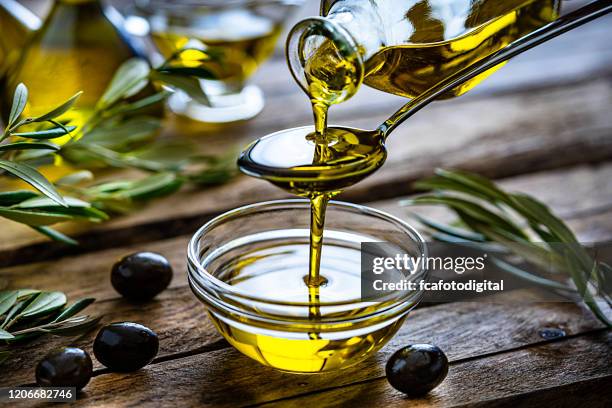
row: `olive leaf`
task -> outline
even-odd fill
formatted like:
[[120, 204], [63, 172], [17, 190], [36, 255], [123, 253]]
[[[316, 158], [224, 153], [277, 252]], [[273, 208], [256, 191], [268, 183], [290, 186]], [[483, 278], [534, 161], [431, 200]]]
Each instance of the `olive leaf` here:
[[85, 181], [90, 181], [94, 179], [94, 176], [92, 172], [88, 170], [81, 170], [67, 175], [60, 178], [55, 182], [56, 185], [60, 185], [67, 186], [79, 184]]
[[63, 307], [66, 303], [66, 296], [61, 292], [40, 292], [34, 299], [24, 310], [19, 313], [18, 318], [33, 318], [43, 316]]
[[7, 331], [0, 329], [0, 340], [4, 340], [13, 339], [15, 336]]
[[13, 99], [12, 105], [9, 116], [8, 120], [7, 129], [11, 129], [19, 118], [23, 112], [27, 103], [28, 97], [28, 89], [23, 83], [19, 83], [16, 88]]
[[153, 72], [151, 76], [153, 80], [156, 80], [180, 90], [184, 92], [197, 102], [208, 106], [210, 105], [210, 101], [202, 89], [200, 83], [196, 78], [190, 77], [175, 76], [170, 74], [166, 74], [161, 72]]
[[66, 126], [64, 127], [57, 127], [49, 129], [29, 132], [17, 132], [11, 133], [12, 136], [16, 136], [24, 138], [37, 139], [52, 139], [64, 136], [69, 133], [75, 130], [77, 126]]
[[0, 316], [4, 315], [17, 301], [18, 297], [18, 291], [4, 291], [0, 293]]
[[[7, 315], [0, 331], [0, 340], [4, 340], [9, 344], [34, 338], [40, 335], [47, 334], [62, 336], [70, 336], [83, 333], [94, 327], [100, 320], [102, 316], [94, 317], [87, 315], [75, 316], [95, 301], [92, 297], [80, 299], [69, 306], [64, 307], [66, 303], [66, 296], [60, 292], [43, 292], [32, 290], [19, 290], [11, 292], [13, 298], [16, 294], [21, 301], [15, 304]], [[19, 322], [20, 329], [10, 332], [9, 328]], [[7, 298], [7, 294], [1, 292], [0, 299]]]
[[0, 152], [4, 151], [17, 150], [40, 149], [57, 151], [61, 148], [59, 146], [52, 143], [44, 142], [33, 142], [35, 143], [27, 142], [14, 142], [16, 143], [11, 143], [0, 145]]
[[97, 110], [102, 110], [109, 107], [121, 99], [127, 98], [136, 94], [146, 86], [148, 82], [148, 78], [150, 70], [149, 64], [145, 60], [138, 58], [132, 58], [121, 65], [114, 76], [106, 90], [97, 103]]
[[34, 226], [30, 225], [33, 229], [41, 234], [46, 236], [50, 238], [55, 241], [64, 243], [68, 245], [74, 246], [78, 245], [78, 241], [77, 241], [58, 231], [50, 227], [46, 226]]
[[52, 322], [60, 322], [72, 317], [84, 309], [95, 301], [95, 298], [84, 298], [78, 300], [74, 303], [68, 307], [63, 310]]
[[205, 68], [201, 66], [197, 67], [173, 66], [166, 66], [157, 69], [157, 72], [164, 74], [183, 76], [193, 77], [203, 79], [216, 79], [217, 76], [210, 70]]
[[30, 198], [36, 197], [38, 196], [35, 192], [27, 190], [16, 190], [18, 191], [0, 192], [0, 206], [10, 206], [21, 202]]
[[[600, 320], [611, 327], [612, 320], [603, 312], [595, 296], [612, 306], [611, 287], [607, 275], [610, 271], [606, 264], [594, 260], [579, 242], [571, 229], [544, 204], [532, 197], [521, 193], [512, 193], [504, 191], [491, 181], [479, 175], [459, 171], [437, 170], [434, 176], [417, 182], [415, 186], [420, 189], [433, 190], [433, 194], [427, 194], [403, 201], [402, 205], [442, 205], [454, 211], [468, 231], [436, 223], [421, 217], [414, 217], [423, 225], [434, 232], [433, 238], [454, 242], [471, 242], [478, 246], [494, 244], [502, 247], [510, 254], [517, 255], [531, 265], [544, 267], [548, 273], [569, 275], [576, 289], [571, 288], [555, 280], [549, 279], [534, 271], [527, 271], [499, 257], [506, 254], [497, 250], [493, 261], [499, 268], [520, 278], [542, 286], [572, 294], [579, 294], [584, 302]], [[532, 237], [543, 240], [537, 243]]]
[[52, 184], [40, 173], [34, 168], [26, 164], [8, 161], [6, 160], [0, 159], [0, 168], [10, 173], [15, 175], [35, 188], [58, 204], [64, 206], [66, 205], [65, 201]]
[[[38, 117], [32, 119], [31, 122], [42, 122], [49, 121], [56, 118], [60, 116], [72, 108], [72, 107], [83, 93], [82, 91], [79, 91], [65, 102], [59, 106], [47, 113]], [[60, 126], [66, 133], [70, 133], [67, 131], [68, 127]]]
[[47, 211], [37, 210], [22, 210], [0, 207], [0, 216], [11, 220], [17, 222], [32, 226], [43, 226], [71, 220], [72, 217], [66, 214], [60, 214]]
[[171, 92], [164, 90], [130, 103], [124, 102], [117, 104], [107, 111], [105, 115], [108, 117], [111, 117], [119, 115], [131, 114], [138, 111], [148, 107], [159, 103], [166, 99], [171, 93]]

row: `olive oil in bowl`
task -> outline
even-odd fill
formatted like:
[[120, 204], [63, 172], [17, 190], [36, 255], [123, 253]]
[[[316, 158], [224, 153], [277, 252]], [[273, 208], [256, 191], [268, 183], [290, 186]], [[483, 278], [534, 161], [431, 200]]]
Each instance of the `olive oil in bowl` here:
[[[381, 212], [357, 205], [335, 202], [329, 203], [325, 246], [320, 271], [325, 280], [317, 285], [308, 285], [310, 241], [310, 205], [308, 200], [282, 200], [255, 204], [228, 212], [207, 223], [192, 237], [188, 252], [188, 272], [191, 290], [206, 306], [217, 329], [235, 348], [260, 363], [285, 371], [303, 373], [318, 373], [350, 367], [369, 356], [385, 344], [396, 332], [410, 311], [420, 299], [422, 293], [418, 291], [397, 291], [391, 294], [381, 293], [376, 298], [364, 300], [361, 296], [362, 280], [360, 266], [361, 242], [387, 241], [396, 245], [398, 249], [414, 256], [427, 252], [419, 234], [403, 222]], [[427, 271], [418, 269], [412, 279], [423, 279]]]

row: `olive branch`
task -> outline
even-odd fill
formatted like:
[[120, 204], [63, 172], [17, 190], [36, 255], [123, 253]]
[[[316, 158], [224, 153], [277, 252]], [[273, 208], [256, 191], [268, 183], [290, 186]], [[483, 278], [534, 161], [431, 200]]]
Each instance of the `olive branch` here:
[[[29, 289], [20, 290], [0, 291], [0, 342], [9, 346], [13, 344], [29, 340], [47, 334], [58, 336], [75, 336], [86, 332], [96, 326], [102, 316], [77, 315], [96, 300], [92, 298], [86, 298], [80, 299], [67, 306], [67, 298], [63, 292], [47, 292]], [[0, 349], [0, 364], [10, 356], [10, 349]]]
[[[612, 326], [609, 314], [612, 307], [612, 266], [592, 258], [568, 226], [545, 205], [527, 194], [506, 192], [488, 179], [473, 173], [438, 169], [433, 177], [415, 182], [416, 189], [432, 191], [401, 203], [406, 206], [421, 205], [436, 205], [443, 206], [453, 211], [459, 219], [452, 225], [445, 225], [413, 213], [410, 215], [429, 230], [433, 239], [454, 244], [468, 244], [494, 254], [490, 258], [495, 265], [504, 271], [527, 281], [570, 297], [581, 299], [604, 324]], [[549, 276], [521, 268], [510, 259], [512, 254], [532, 265], [534, 270], [538, 267], [547, 271]]]
[[[209, 103], [199, 84], [198, 78], [213, 79], [214, 75], [204, 67], [184, 67], [177, 63], [185, 50], [180, 50], [154, 70], [145, 60], [134, 58], [121, 65], [98, 102], [91, 117], [80, 128], [61, 122], [61, 116], [71, 109], [80, 96], [79, 92], [49, 112], [37, 117], [22, 117], [28, 102], [28, 89], [24, 83], [16, 87], [8, 120], [0, 138], [0, 171], [28, 183], [35, 190], [0, 191], [0, 216], [29, 226], [52, 239], [70, 244], [77, 242], [49, 226], [60, 222], [74, 220], [100, 222], [109, 219], [109, 213], [123, 213], [131, 210], [140, 203], [176, 192], [187, 182], [202, 186], [224, 183], [235, 175], [234, 150], [220, 156], [201, 154], [193, 143], [175, 138], [167, 140], [158, 137], [162, 124], [160, 118], [149, 113], [152, 108], [157, 107], [176, 89], [182, 90], [201, 103]], [[102, 167], [133, 169], [145, 174], [141, 177], [92, 184], [93, 174], [90, 170]], [[77, 171], [51, 183], [38, 169], [42, 165], [55, 162], [58, 158], [76, 167]], [[69, 139], [61, 144], [52, 142], [57, 138]], [[201, 52], [203, 61], [214, 57]], [[155, 90], [142, 97], [143, 90]]]

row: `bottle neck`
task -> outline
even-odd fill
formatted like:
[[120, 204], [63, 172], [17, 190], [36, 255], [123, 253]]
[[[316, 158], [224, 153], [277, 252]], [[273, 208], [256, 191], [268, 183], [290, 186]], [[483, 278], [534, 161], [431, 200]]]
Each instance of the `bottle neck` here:
[[385, 45], [385, 41], [384, 22], [375, 3], [369, 0], [336, 0], [329, 9], [329, 11], [325, 18], [329, 23], [340, 26], [348, 33], [352, 36], [354, 42], [357, 46], [356, 50], [362, 58], [364, 62], [372, 56]]
[[313, 83], [316, 82], [316, 90], [322, 95], [327, 95], [327, 104], [339, 103], [352, 97], [363, 81], [365, 73], [364, 68], [365, 61], [374, 54], [384, 45], [383, 26], [375, 5], [369, 0], [339, 0], [334, 3], [325, 17], [311, 17], [297, 23], [289, 34], [286, 46], [286, 56], [293, 77], [306, 93], [312, 97]]

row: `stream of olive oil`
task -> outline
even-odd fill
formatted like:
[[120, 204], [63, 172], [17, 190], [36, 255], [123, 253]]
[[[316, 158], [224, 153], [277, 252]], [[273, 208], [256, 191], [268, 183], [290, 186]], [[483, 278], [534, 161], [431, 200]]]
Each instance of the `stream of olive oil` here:
[[[308, 285], [309, 317], [315, 321], [321, 316], [320, 295], [336, 277], [337, 272], [324, 269], [321, 274], [321, 257], [326, 207], [329, 199], [376, 171], [386, 160], [385, 136], [379, 131], [367, 131], [350, 128], [327, 126], [327, 113], [330, 106], [344, 101], [352, 96], [360, 85], [356, 62], [342, 56], [333, 42], [326, 40], [306, 61], [304, 71], [308, 85], [307, 92], [312, 104], [315, 126], [285, 130], [263, 137], [249, 146], [239, 159], [239, 166], [243, 172], [266, 180], [294, 194], [311, 199], [311, 218], [308, 275], [299, 279]], [[457, 3], [470, 3], [460, 22], [456, 17], [448, 21], [433, 7], [442, 3], [436, 0], [413, 3], [409, 10], [402, 10], [412, 33], [404, 45], [384, 47], [365, 62], [365, 84], [383, 91], [409, 97], [416, 96], [446, 77], [496, 51], [513, 41], [554, 19], [557, 14], [557, 2], [553, 0], [487, 0]], [[323, 358], [319, 343], [326, 330], [323, 326], [318, 333], [308, 333], [313, 342], [312, 349], [306, 344], [258, 335], [247, 341], [243, 332], [235, 345], [244, 352], [261, 361], [276, 354], [275, 350], [287, 348], [287, 353], [304, 356], [304, 364], [313, 364], [322, 370], [333, 356], [351, 356], [351, 343], [360, 344], [369, 336], [369, 345], [395, 332], [396, 328], [384, 333], [359, 336], [341, 344], [347, 348]], [[468, 91], [494, 71], [490, 70], [449, 93], [447, 97], [457, 96]], [[289, 360], [287, 370], [303, 370]], [[217, 322], [222, 329], [232, 330]], [[260, 347], [272, 341], [269, 347]], [[333, 246], [328, 250], [333, 254]]]

